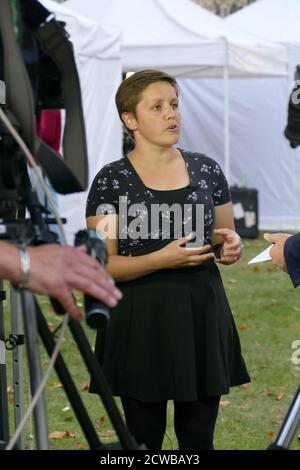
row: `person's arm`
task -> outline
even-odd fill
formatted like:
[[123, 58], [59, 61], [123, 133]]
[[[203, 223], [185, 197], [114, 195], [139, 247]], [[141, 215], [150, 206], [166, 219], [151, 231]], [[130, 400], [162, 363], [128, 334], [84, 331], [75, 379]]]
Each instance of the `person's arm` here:
[[[102, 266], [97, 261], [87, 254], [84, 246], [77, 247], [65, 246], [54, 244], [48, 244], [40, 246], [27, 248], [30, 261], [30, 266], [27, 289], [34, 293], [48, 295], [56, 298], [70, 315], [77, 320], [81, 319], [80, 311], [74, 302], [70, 289], [77, 289], [96, 298], [105, 303], [110, 307], [114, 307], [122, 295], [119, 290], [115, 287], [114, 282]], [[18, 248], [6, 242], [0, 242], [0, 278], [9, 280], [17, 286], [20, 282], [21, 272], [20, 254]]]
[[121, 282], [133, 280], [162, 269], [195, 266], [201, 264], [209, 259], [215, 258], [213, 253], [207, 253], [211, 248], [209, 245], [199, 248], [191, 250], [186, 250], [182, 245], [191, 240], [189, 236], [171, 242], [163, 248], [155, 252], [146, 255], [136, 256], [122, 256], [118, 255], [118, 235], [117, 231], [118, 223], [118, 216], [117, 214], [102, 216], [91, 216], [86, 219], [88, 229], [99, 230], [107, 235], [108, 262], [107, 266], [107, 270], [110, 274], [117, 282]]
[[220, 257], [217, 261], [218, 262], [225, 265], [231, 265], [238, 261], [242, 255], [242, 243], [240, 237], [236, 232], [234, 222], [232, 202], [229, 202], [221, 205], [215, 206], [215, 221], [213, 237], [213, 245], [217, 244], [221, 244]]

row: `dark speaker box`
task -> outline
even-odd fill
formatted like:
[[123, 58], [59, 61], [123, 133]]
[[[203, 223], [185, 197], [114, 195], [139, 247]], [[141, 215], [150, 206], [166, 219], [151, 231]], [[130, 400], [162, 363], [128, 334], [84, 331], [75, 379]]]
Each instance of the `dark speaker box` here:
[[258, 192], [256, 189], [234, 186], [230, 187], [234, 212], [234, 220], [237, 233], [242, 237], [247, 238], [258, 238]]

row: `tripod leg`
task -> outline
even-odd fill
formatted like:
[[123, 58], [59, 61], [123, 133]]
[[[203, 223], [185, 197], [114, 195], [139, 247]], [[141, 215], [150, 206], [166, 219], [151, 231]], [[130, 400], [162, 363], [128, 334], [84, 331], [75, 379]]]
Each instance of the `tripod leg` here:
[[[42, 377], [40, 360], [38, 342], [37, 327], [36, 312], [33, 294], [26, 291], [21, 291], [21, 297], [23, 313], [23, 318], [26, 341], [30, 378], [31, 392], [33, 397], [41, 381]], [[35, 431], [36, 433], [37, 449], [42, 450], [48, 450], [48, 432], [44, 398], [42, 394], [34, 410]]]
[[[103, 447], [100, 441], [82, 401], [69, 372], [61, 355], [59, 354], [55, 363], [55, 369], [62, 384], [82, 429], [91, 449], [95, 450]], [[39, 306], [36, 301], [36, 306], [38, 329], [40, 336], [50, 357], [54, 349], [55, 343], [53, 337], [49, 330], [48, 326]]]
[[5, 293], [2, 289], [4, 284], [0, 280], [0, 449], [5, 448], [9, 440], [9, 426], [8, 411], [7, 390], [6, 367], [6, 360], [5, 335], [4, 326], [3, 305], [2, 303], [5, 299]]
[[[19, 344], [12, 350], [13, 366], [13, 376], [14, 398], [14, 418], [15, 428], [16, 430], [24, 414], [24, 390], [23, 367], [23, 346]], [[17, 337], [24, 334], [20, 293], [11, 286], [10, 293], [11, 328], [11, 333]], [[25, 435], [24, 430], [20, 433], [17, 443], [18, 450], [25, 449]]]
[[93, 352], [82, 328], [80, 324], [71, 319], [70, 318], [69, 325], [72, 334], [77, 344], [90, 374], [92, 375], [99, 392], [99, 394], [106, 409], [119, 438], [123, 450], [136, 450], [140, 449], [135, 442], [129, 433], [127, 427], [123, 421], [112, 395], [110, 388], [100, 366], [100, 365]]
[[296, 432], [300, 424], [300, 386], [295, 395], [288, 411], [285, 417], [277, 436], [275, 441], [269, 446], [268, 450], [282, 450], [287, 449], [291, 443]]

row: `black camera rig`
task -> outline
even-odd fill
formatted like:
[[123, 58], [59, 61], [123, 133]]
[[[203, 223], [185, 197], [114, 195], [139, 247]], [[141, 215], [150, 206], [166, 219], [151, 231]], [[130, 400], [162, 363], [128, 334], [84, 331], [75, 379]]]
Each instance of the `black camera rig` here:
[[[49, 230], [47, 215], [32, 187], [27, 169], [27, 159], [2, 116], [2, 112], [21, 137], [38, 165], [42, 167], [55, 190], [62, 194], [68, 194], [86, 189], [88, 177], [87, 151], [79, 81], [71, 43], [62, 23], [57, 22], [55, 16], [36, 0], [0, 0], [0, 105], [1, 109], [0, 130], [0, 239], [15, 243], [38, 245], [44, 243], [57, 243], [57, 236]], [[29, 292], [21, 290], [22, 309], [28, 357], [32, 395], [36, 394], [41, 376], [36, 337], [38, 331], [50, 356], [54, 352], [55, 342], [37, 302]], [[126, 449], [137, 449], [136, 444], [129, 434], [121, 418], [108, 385], [80, 324], [69, 318], [69, 326], [85, 363], [94, 381], [120, 440], [116, 447]], [[43, 101], [47, 101], [47, 107], [51, 106], [51, 95], [53, 99], [52, 107], [63, 106], [66, 110], [66, 122], [63, 141], [64, 161], [49, 147], [37, 137], [35, 130], [35, 116], [43, 107]], [[79, 395], [62, 357], [58, 355], [55, 367], [91, 449], [112, 448], [102, 445]], [[89, 253], [105, 266], [107, 256], [105, 243], [90, 231], [82, 231], [76, 235], [76, 244], [86, 244]], [[5, 363], [0, 363], [0, 395], [1, 407], [0, 430], [0, 447], [6, 447], [9, 436], [6, 390]], [[109, 319], [108, 308], [86, 295], [85, 300], [87, 323], [94, 328], [102, 327]], [[48, 448], [48, 439], [42, 398], [37, 404], [34, 412], [37, 446], [40, 450]], [[37, 65], [28, 64], [22, 55], [28, 39], [37, 54]], [[0, 346], [4, 330], [2, 306], [0, 301]], [[65, 313], [58, 303], [53, 302], [57, 313]], [[54, 79], [49, 81], [49, 65], [54, 74]], [[55, 84], [45, 93], [45, 83]], [[16, 31], [17, 26], [20, 34], [17, 42]], [[26, 211], [30, 213], [30, 219], [25, 219]], [[16, 24], [12, 11], [15, 6]]]

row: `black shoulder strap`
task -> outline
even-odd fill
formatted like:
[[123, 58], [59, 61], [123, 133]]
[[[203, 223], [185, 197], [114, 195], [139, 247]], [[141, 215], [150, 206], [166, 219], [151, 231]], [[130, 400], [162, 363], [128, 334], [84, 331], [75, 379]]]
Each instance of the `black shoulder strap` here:
[[40, 26], [35, 32], [41, 46], [45, 53], [55, 62], [59, 69], [62, 77], [62, 85], [66, 111], [66, 123], [64, 131], [63, 147], [64, 151], [64, 161], [71, 169], [83, 189], [86, 189], [88, 182], [88, 162], [85, 129], [82, 106], [79, 79], [73, 53], [73, 48], [65, 31], [52, 15], [50, 20]]

